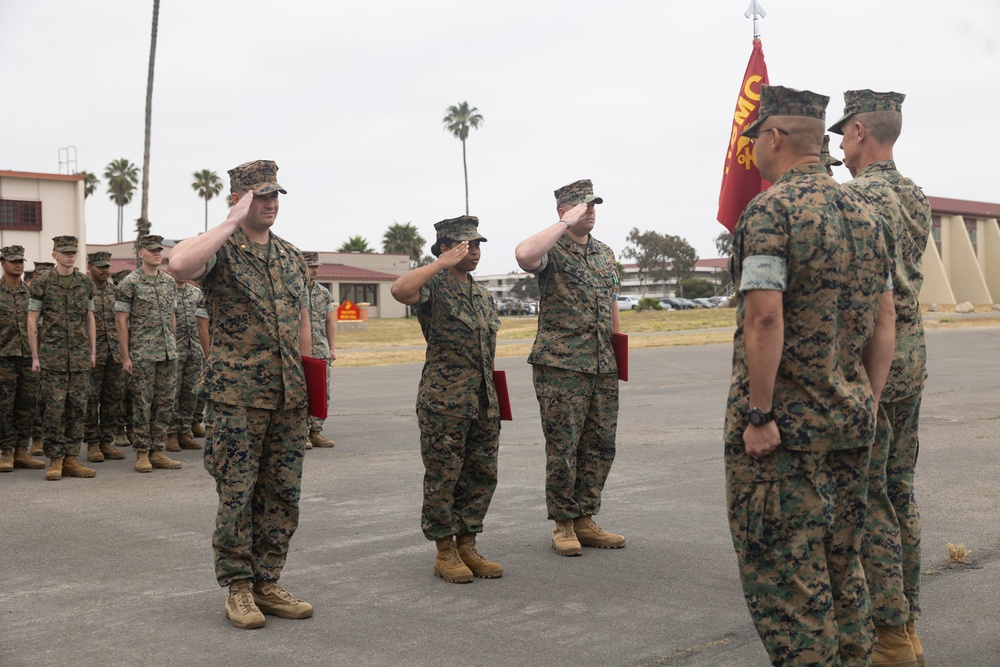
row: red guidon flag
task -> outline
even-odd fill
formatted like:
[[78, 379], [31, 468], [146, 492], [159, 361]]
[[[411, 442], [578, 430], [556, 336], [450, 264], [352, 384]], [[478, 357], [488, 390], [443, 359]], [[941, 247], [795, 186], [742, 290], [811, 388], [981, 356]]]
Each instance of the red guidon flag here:
[[745, 73], [736, 105], [720, 191], [717, 220], [732, 233], [742, 212], [751, 199], [769, 185], [761, 176], [756, 165], [754, 151], [749, 139], [739, 136], [745, 127], [757, 119], [759, 110], [761, 85], [769, 83], [761, 40], [754, 39], [753, 50]]

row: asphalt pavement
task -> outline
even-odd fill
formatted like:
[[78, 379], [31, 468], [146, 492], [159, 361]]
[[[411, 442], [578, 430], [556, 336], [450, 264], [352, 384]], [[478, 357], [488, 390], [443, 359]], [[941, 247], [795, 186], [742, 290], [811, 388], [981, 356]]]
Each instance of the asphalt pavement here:
[[[731, 356], [731, 345], [641, 349], [632, 351], [629, 383], [622, 383], [617, 458], [605, 491], [600, 525], [628, 537], [625, 550], [588, 550], [579, 558], [559, 557], [550, 547], [551, 524], [545, 520], [543, 441], [529, 367], [523, 358], [499, 358], [496, 367], [507, 370], [515, 421], [502, 424], [499, 485], [478, 546], [485, 555], [505, 565], [504, 578], [455, 585], [432, 576], [434, 545], [419, 532], [422, 472], [414, 407], [420, 364], [333, 369], [333, 414], [326, 431], [337, 447], [307, 451], [299, 526], [281, 582], [294, 594], [315, 604], [314, 617], [296, 621], [270, 617], [262, 630], [237, 630], [223, 616], [225, 593], [214, 579], [211, 540], [217, 496], [197, 450], [178, 453], [182, 470], [133, 473], [133, 458], [96, 464], [96, 478], [45, 482], [44, 471], [16, 470], [0, 477], [0, 666], [68, 665], [499, 665], [737, 667], [769, 664], [743, 601], [725, 513], [721, 435]], [[916, 488], [923, 517], [922, 616], [917, 626], [931, 667], [1000, 666], [1000, 456], [1000, 327], [928, 332], [930, 379], [924, 394]], [[948, 542], [964, 544], [972, 553], [968, 565], [947, 565]]]

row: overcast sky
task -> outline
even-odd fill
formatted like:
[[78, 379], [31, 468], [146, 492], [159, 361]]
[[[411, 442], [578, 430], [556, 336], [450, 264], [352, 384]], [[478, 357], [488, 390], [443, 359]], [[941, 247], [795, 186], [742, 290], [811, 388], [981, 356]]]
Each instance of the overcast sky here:
[[[467, 99], [487, 121], [467, 142], [471, 211], [488, 239], [478, 273], [515, 271], [515, 243], [556, 220], [552, 190], [581, 178], [591, 178], [603, 199], [594, 234], [621, 254], [631, 227], [682, 236], [705, 258], [717, 256], [712, 240], [723, 228], [715, 220], [719, 186], [736, 97], [752, 47], [752, 22], [743, 16], [750, 0], [505, 0], [456, 4], [427, 0], [359, 1], [161, 0], [154, 89], [149, 214], [154, 233], [181, 239], [204, 229], [204, 203], [191, 188], [193, 171], [214, 169], [228, 186], [228, 168], [261, 157], [278, 162], [280, 182], [287, 190], [274, 231], [305, 250], [333, 251], [351, 235], [362, 234], [377, 251], [389, 224], [412, 222], [431, 243], [434, 222], [465, 213], [460, 142], [442, 128], [446, 107]], [[1000, 202], [996, 164], [1000, 99], [1000, 4], [995, 0], [840, 0], [832, 2], [761, 0], [768, 17], [759, 23], [771, 83], [829, 94], [828, 122], [840, 118], [844, 90], [860, 88], [906, 92], [903, 135], [896, 147], [896, 164], [931, 196]], [[109, 161], [124, 156], [140, 167], [152, 0], [0, 0], [0, 169], [59, 173], [59, 148], [76, 146], [77, 168], [101, 175]], [[86, 204], [88, 243], [116, 241], [116, 210], [102, 185]], [[209, 203], [209, 226], [223, 221], [228, 209], [220, 197]], [[140, 210], [139, 190], [125, 212], [129, 235]], [[850, 176], [842, 166], [834, 174], [841, 182]]]

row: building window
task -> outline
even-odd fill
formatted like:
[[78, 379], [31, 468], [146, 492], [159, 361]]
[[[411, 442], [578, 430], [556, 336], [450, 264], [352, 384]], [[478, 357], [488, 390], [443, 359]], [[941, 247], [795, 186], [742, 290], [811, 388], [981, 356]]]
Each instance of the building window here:
[[977, 219], [964, 218], [965, 226], [975, 253], [977, 251]]
[[938, 215], [932, 215], [932, 237], [935, 243], [939, 257], [942, 253], [941, 232], [941, 217]]
[[341, 283], [339, 289], [340, 299], [340, 303], [350, 300], [356, 304], [361, 303], [367, 303], [373, 306], [378, 306], [378, 284], [359, 284]]
[[42, 203], [38, 201], [6, 200], [0, 200], [0, 230], [29, 231], [42, 231]]

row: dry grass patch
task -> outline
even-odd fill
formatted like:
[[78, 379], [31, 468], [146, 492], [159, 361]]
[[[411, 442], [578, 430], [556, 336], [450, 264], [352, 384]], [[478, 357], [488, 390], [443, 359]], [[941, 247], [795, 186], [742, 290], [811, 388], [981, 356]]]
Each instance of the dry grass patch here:
[[972, 553], [962, 544], [957, 544], [947, 543], [947, 550], [948, 562], [952, 564], [967, 564], [967, 559]]
[[[630, 337], [630, 348], [635, 349], [670, 346], [728, 343], [732, 340], [731, 328], [735, 326], [735, 312], [732, 308], [719, 310], [623, 312], [620, 325], [626, 333], [647, 333], [647, 335]], [[336, 346], [338, 355], [337, 366], [352, 367], [424, 362], [425, 354], [425, 343], [416, 317], [393, 319], [377, 319], [369, 321], [367, 330], [343, 330], [337, 332]], [[537, 317], [503, 317], [497, 341], [522, 341], [521, 343], [497, 345], [496, 357], [528, 357], [537, 329]], [[694, 331], [725, 327], [726, 331]], [[655, 335], [656, 331], [665, 335]], [[685, 331], [692, 333], [673, 333]]]

